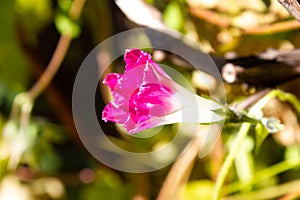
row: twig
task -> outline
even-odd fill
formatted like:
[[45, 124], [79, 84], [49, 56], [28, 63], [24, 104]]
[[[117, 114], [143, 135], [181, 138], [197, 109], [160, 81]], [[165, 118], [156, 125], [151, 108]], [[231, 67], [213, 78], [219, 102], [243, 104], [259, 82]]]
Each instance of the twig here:
[[53, 55], [49, 64], [44, 72], [38, 80], [28, 92], [31, 98], [34, 99], [42, 93], [50, 83], [54, 77], [56, 73], [60, 67], [63, 60], [69, 47], [71, 39], [69, 36], [63, 35], [62, 35], [59, 40], [58, 44]]
[[294, 50], [285, 51], [269, 50], [262, 53], [258, 54], [248, 57], [243, 57], [232, 59], [228, 59], [225, 64], [221, 67], [222, 76], [225, 81], [229, 83], [245, 83], [250, 84], [255, 86], [272, 87], [283, 83], [291, 80], [300, 76], [300, 61], [299, 57], [300, 53], [299, 49], [292, 49]]
[[299, 21], [300, 21], [300, 6], [297, 0], [278, 0], [278, 1], [292, 16]]
[[244, 34], [253, 35], [260, 35], [269, 34], [273, 34], [281, 32], [293, 30], [298, 29], [300, 28], [300, 23], [296, 20], [290, 20], [288, 21], [283, 22], [279, 22], [269, 25], [261, 26], [253, 28], [245, 29], [243, 31]]
[[150, 183], [149, 177], [147, 173], [142, 173], [138, 174], [132, 174], [133, 178], [134, 185], [136, 189], [135, 193], [132, 199], [135, 200], [147, 200], [149, 196], [150, 188], [150, 186], [149, 181]]
[[194, 16], [201, 19], [206, 21], [212, 24], [216, 25], [220, 27], [226, 28], [230, 26], [231, 22], [230, 23], [230, 19], [225, 16], [222, 16], [213, 11], [204, 9], [197, 7], [190, 7], [189, 10], [190, 13]]
[[[46, 88], [50, 83], [54, 77], [56, 73], [60, 67], [68, 49], [71, 41], [71, 37], [67, 34], [63, 33], [60, 38], [57, 46], [49, 63], [44, 72], [39, 79], [33, 86], [29, 91], [28, 93], [32, 100], [36, 99]], [[83, 8], [85, 1], [86, 0], [74, 0], [70, 9], [69, 14], [70, 18], [73, 20], [77, 20]]]

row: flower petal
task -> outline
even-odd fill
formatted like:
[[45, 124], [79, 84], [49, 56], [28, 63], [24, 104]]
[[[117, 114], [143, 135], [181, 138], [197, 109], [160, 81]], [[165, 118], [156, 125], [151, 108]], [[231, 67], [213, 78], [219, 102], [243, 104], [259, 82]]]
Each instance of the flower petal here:
[[132, 119], [136, 124], [140, 124], [148, 120], [153, 117], [160, 117], [174, 111], [180, 107], [178, 103], [175, 95], [172, 90], [165, 86], [160, 84], [154, 83], [150, 83], [145, 85], [144, 85], [131, 96], [129, 103], [129, 112]]
[[112, 121], [110, 122], [115, 122], [114, 117], [113, 109], [112, 108], [112, 104], [110, 103], [107, 105], [106, 105], [102, 113], [102, 118], [105, 122]]
[[116, 73], [111, 73], [107, 75], [103, 81], [104, 84], [110, 87], [110, 88], [113, 92], [113, 90], [118, 81], [122, 76], [122, 74]]
[[149, 62], [153, 62], [151, 59], [151, 55], [147, 53], [142, 51], [139, 49], [131, 48], [133, 49], [126, 50], [125, 54], [124, 55], [124, 60], [126, 64], [125, 69], [125, 73], [133, 68], [137, 67], [138, 66], [147, 64]]

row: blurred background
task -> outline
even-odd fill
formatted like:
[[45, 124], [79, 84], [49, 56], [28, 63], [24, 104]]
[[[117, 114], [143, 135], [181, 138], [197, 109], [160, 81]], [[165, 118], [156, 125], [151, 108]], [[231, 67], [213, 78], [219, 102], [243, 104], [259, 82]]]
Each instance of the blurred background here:
[[[177, 195], [169, 199], [210, 199], [216, 177], [239, 129], [240, 124], [225, 124], [221, 136], [214, 138], [216, 143], [211, 153], [203, 158], [198, 157], [199, 148], [182, 156], [185, 166], [180, 159], [174, 164], [154, 172], [134, 174], [118, 171], [104, 165], [92, 157], [81, 143], [74, 125], [72, 113], [72, 89], [76, 74], [81, 64], [90, 51], [101, 42], [113, 35], [134, 28], [145, 26], [173, 29], [193, 39], [202, 50], [221, 60], [220, 69], [228, 62], [240, 65], [233, 72], [242, 73], [237, 80], [226, 79], [225, 86], [227, 104], [235, 105], [256, 94], [269, 88], [278, 88], [295, 96], [295, 105], [299, 105], [299, 61], [297, 52], [293, 54], [300, 45], [300, 22], [296, 21], [276, 0], [213, 0], [117, 0], [73, 0], [2, 0], [0, 10], [0, 131], [0, 200], [36, 200], [69, 199], [76, 200], [113, 199], [155, 199], [167, 190]], [[249, 132], [227, 177], [223, 193], [226, 199], [300, 199], [300, 137], [299, 114], [291, 104], [274, 98], [263, 109], [265, 116], [278, 118], [286, 126], [283, 130], [271, 135], [256, 136], [263, 131], [258, 127], [251, 127]], [[111, 141], [125, 149], [135, 152], [150, 152], [171, 141], [176, 133], [177, 125], [169, 125], [162, 128], [158, 134], [147, 139], [129, 138], [113, 123], [98, 121]], [[154, 60], [164, 63], [180, 72], [190, 83], [195, 91], [206, 95], [210, 88], [218, 90], [213, 80], [210, 85], [203, 85], [199, 73], [181, 59], [167, 52], [153, 50]], [[45, 89], [41, 89], [39, 93], [34, 93], [32, 89], [47, 67], [56, 50], [56, 46], [62, 38], [65, 42], [65, 55], [54, 78]], [[96, 99], [100, 117], [103, 108], [110, 98], [108, 91], [100, 86]], [[114, 62], [108, 71], [124, 72], [124, 62], [121, 58]], [[32, 102], [23, 94], [27, 91], [31, 91], [34, 97]], [[284, 70], [277, 73], [270, 73], [277, 70], [264, 63], [269, 63]], [[175, 185], [167, 185], [172, 179]], [[256, 70], [249, 72], [249, 66]], [[276, 61], [277, 55], [282, 59]], [[62, 50], [58, 55], [64, 55]]]

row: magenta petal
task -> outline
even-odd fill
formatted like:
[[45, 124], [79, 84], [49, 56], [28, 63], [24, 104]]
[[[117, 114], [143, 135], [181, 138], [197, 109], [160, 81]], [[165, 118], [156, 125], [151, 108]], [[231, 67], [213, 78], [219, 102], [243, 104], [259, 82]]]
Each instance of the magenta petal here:
[[145, 64], [144, 71], [143, 79], [144, 83], [161, 83], [170, 82], [170, 79], [173, 83], [173, 81], [169, 76], [169, 75], [162, 70], [160, 66], [155, 63], [150, 63], [146, 65]]
[[111, 73], [107, 75], [103, 81], [104, 84], [110, 87], [111, 90], [113, 90], [118, 81], [122, 76], [122, 74], [116, 73]]
[[131, 69], [138, 66], [143, 65], [144, 65], [148, 62], [154, 62], [151, 59], [151, 55], [147, 53], [142, 51], [139, 49], [133, 49], [135, 48], [127, 50], [126, 51], [124, 57], [125, 62], [126, 64], [125, 69], [125, 73]]
[[148, 120], [153, 117], [160, 117], [174, 111], [179, 106], [176, 106], [177, 100], [172, 90], [165, 86], [160, 84], [154, 83], [150, 83], [143, 86], [132, 95], [129, 102], [129, 112], [132, 119], [135, 123], [140, 124]]
[[143, 79], [143, 67], [136, 67], [123, 75], [120, 79], [118, 84], [116, 85], [112, 94], [114, 100], [114, 104], [116, 108], [114, 111], [116, 122], [122, 124], [128, 123], [129, 109], [129, 101], [131, 97], [132, 93], [133, 95], [137, 89], [142, 85]]
[[115, 122], [113, 114], [112, 104], [110, 103], [107, 105], [106, 105], [102, 113], [102, 118], [105, 122], [112, 121], [110, 122]]

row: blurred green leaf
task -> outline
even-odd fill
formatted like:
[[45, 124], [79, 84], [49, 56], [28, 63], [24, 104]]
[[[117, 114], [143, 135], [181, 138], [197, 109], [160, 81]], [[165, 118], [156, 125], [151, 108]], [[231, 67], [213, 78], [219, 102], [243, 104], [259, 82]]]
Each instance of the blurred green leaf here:
[[17, 135], [18, 130], [18, 126], [17, 122], [10, 120], [6, 122], [3, 126], [3, 128], [1, 136], [1, 140], [11, 139]]
[[269, 132], [267, 128], [262, 124], [261, 123], [257, 123], [255, 127], [255, 138], [256, 140], [255, 145], [256, 143], [255, 147], [255, 151], [257, 154], [260, 150], [262, 144], [269, 134]]
[[[251, 137], [247, 136], [244, 140], [238, 153], [234, 161], [238, 178], [241, 183], [246, 185], [250, 183], [252, 180], [254, 176], [254, 161], [251, 151], [252, 153], [252, 151], [254, 147], [254, 142]], [[250, 190], [251, 188], [249, 184], [249, 187], [245, 188], [245, 190]]]
[[3, 133], [0, 144], [1, 146], [0, 156], [0, 160], [4, 160], [8, 159], [8, 168], [11, 169], [15, 169], [22, 160], [24, 152], [26, 152], [28, 148], [33, 145], [37, 136], [37, 132], [38, 130], [36, 126], [37, 125], [31, 124], [24, 128], [26, 129], [20, 129], [17, 122], [13, 121], [8, 121], [5, 125], [3, 129]]
[[63, 14], [59, 13], [55, 15], [55, 24], [57, 29], [60, 33], [61, 34], [65, 34], [72, 38], [75, 38], [79, 36], [81, 31], [80, 27], [77, 23], [73, 21], [67, 16]]
[[55, 143], [60, 143], [64, 141], [66, 137], [66, 133], [64, 129], [62, 127], [55, 124], [49, 122], [43, 119], [41, 120], [40, 118], [39, 123], [39, 124], [42, 130], [41, 132], [41, 136], [44, 140]]
[[54, 150], [50, 143], [42, 139], [41, 139], [37, 141], [36, 142], [31, 148], [26, 151], [24, 156], [24, 160], [27, 164], [35, 169], [35, 170], [45, 172], [53, 172], [57, 171], [60, 165], [61, 164], [60, 159], [56, 152]]
[[167, 6], [163, 14], [163, 18], [164, 22], [169, 28], [179, 31], [181, 31], [184, 25], [184, 17], [181, 10], [180, 4], [176, 1], [171, 1]]
[[[50, 172], [55, 172], [60, 167], [61, 161], [59, 156], [53, 147], [53, 143], [58, 143], [62, 142], [64, 138], [64, 134], [63, 130], [58, 126], [53, 125], [55, 124], [50, 123], [43, 119], [36, 118], [32, 121], [37, 130], [36, 132], [36, 136], [31, 144], [27, 149], [24, 155], [23, 161], [30, 166], [39, 171]], [[29, 135], [31, 134], [26, 134]]]
[[52, 17], [52, 1], [48, 0], [38, 0], [40, 1], [32, 0], [16, 0], [15, 5], [16, 12], [20, 15], [26, 24], [25, 25], [32, 30], [36, 30], [35, 31], [39, 30], [45, 26], [45, 24], [49, 23]]
[[28, 83], [28, 67], [26, 61], [18, 43], [16, 34], [15, 29], [14, 17], [13, 13], [14, 9], [14, 1], [2, 1], [0, 9], [0, 22], [1, 26], [0, 43], [0, 74], [1, 86], [2, 84], [6, 87], [12, 92], [19, 92], [25, 90], [26, 86]]
[[[4, 83], [0, 80], [0, 113], [1, 114], [4, 116], [8, 116], [8, 114], [10, 111], [14, 98], [17, 93], [17, 91], [12, 90], [12, 88], [9, 89], [6, 84], [5, 86]], [[1, 67], [0, 65], [0, 69], [1, 71]], [[0, 74], [0, 78], [1, 80], [1, 76]]]
[[[4, 119], [1, 113], [0, 114], [0, 132], [2, 133], [2, 131], [5, 121], [4, 123]], [[0, 136], [0, 138], [1, 138], [1, 137]], [[1, 134], [1, 135], [2, 135], [2, 134]]]
[[192, 181], [187, 184], [184, 191], [184, 197], [183, 199], [191, 200], [208, 199], [212, 199], [212, 193], [214, 185], [215, 184], [211, 181], [207, 180], [202, 180], [198, 181]]
[[120, 177], [119, 177], [115, 174], [108, 171], [100, 171], [100, 174], [98, 171], [96, 179], [93, 183], [85, 186], [82, 190], [80, 194], [79, 200], [92, 200], [99, 199], [100, 196], [101, 198], [102, 199], [107, 199], [122, 200], [131, 199], [130, 196], [132, 192], [130, 187], [127, 185], [121, 182]]
[[22, 163], [27, 164], [33, 168], [38, 171], [53, 172], [57, 170], [60, 165], [60, 159], [58, 155], [54, 150], [52, 146], [52, 142], [61, 142], [64, 138], [62, 135], [63, 131], [58, 127], [46, 122], [46, 121], [35, 118], [31, 120], [31, 123], [23, 131], [19, 126], [17, 122], [13, 121], [8, 121], [5, 125], [3, 129], [3, 134], [1, 139], [1, 143], [0, 160], [4, 160], [8, 159], [9, 169], [14, 169], [18, 165]]
[[70, 0], [58, 0], [58, 4], [59, 6], [64, 12], [65, 13], [67, 14], [69, 11], [71, 7], [72, 3], [72, 1]]
[[291, 145], [293, 146], [288, 146], [285, 151], [285, 159], [294, 163], [300, 163], [300, 146], [298, 145]]

